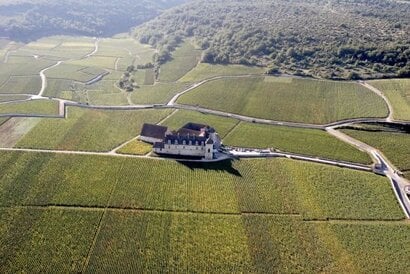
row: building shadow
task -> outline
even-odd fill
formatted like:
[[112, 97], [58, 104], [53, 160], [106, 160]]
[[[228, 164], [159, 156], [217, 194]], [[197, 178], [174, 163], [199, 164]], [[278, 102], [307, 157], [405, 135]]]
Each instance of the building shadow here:
[[202, 170], [209, 171], [226, 172], [230, 174], [238, 177], [242, 177], [241, 173], [236, 169], [233, 166], [233, 159], [228, 159], [218, 162], [213, 162], [209, 163], [203, 162], [196, 162], [180, 160], [177, 160], [178, 163], [192, 170]]

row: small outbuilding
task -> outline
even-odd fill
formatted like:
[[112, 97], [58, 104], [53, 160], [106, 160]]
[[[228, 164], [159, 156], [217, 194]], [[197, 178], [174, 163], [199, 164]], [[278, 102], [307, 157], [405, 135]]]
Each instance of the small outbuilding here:
[[157, 142], [161, 142], [164, 140], [166, 133], [169, 129], [167, 127], [151, 124], [149, 124], [145, 123], [142, 128], [139, 139], [142, 141], [153, 144]]

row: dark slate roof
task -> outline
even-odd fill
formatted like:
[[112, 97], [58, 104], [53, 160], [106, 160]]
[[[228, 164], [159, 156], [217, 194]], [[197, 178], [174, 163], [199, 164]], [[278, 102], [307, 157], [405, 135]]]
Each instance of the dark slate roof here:
[[187, 145], [191, 140], [194, 145], [197, 140], [199, 143], [203, 142], [205, 143], [207, 139], [206, 137], [190, 135], [191, 136], [185, 135], [187, 136], [181, 135], [177, 135], [173, 134], [171, 135], [166, 135], [164, 141], [164, 143], [167, 143], [170, 139], [173, 144], [174, 144], [177, 139], [178, 143], [178, 144], [182, 144], [184, 140], [185, 141]]
[[208, 138], [207, 142], [206, 140], [206, 144], [214, 144], [214, 142], [211, 138]]
[[208, 128], [210, 126], [201, 124], [195, 123], [190, 122], [186, 124], [181, 128], [185, 129], [189, 129], [192, 130], [199, 131], [204, 128]]
[[164, 148], [164, 143], [162, 142], [155, 142], [153, 146], [153, 148]]
[[167, 127], [156, 125], [151, 124], [147, 124], [145, 123], [142, 128], [140, 135], [145, 137], [149, 137], [159, 139], [163, 139], [168, 129]]
[[178, 136], [178, 134], [182, 136], [199, 136], [204, 133], [203, 132], [195, 130], [184, 128], [179, 129], [176, 133]]

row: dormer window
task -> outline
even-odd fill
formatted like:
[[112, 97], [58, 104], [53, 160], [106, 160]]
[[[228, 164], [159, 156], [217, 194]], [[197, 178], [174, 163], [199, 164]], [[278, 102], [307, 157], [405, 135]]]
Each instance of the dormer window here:
[[170, 146], [172, 142], [169, 138], [168, 143]]
[[176, 145], [178, 145], [178, 140], [175, 140], [174, 143]]

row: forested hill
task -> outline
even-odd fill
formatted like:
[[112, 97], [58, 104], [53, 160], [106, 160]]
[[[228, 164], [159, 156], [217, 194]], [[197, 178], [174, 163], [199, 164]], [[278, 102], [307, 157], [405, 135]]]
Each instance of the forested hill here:
[[161, 49], [161, 56], [166, 58], [178, 42], [187, 37], [194, 37], [199, 46], [204, 49], [203, 62], [216, 63], [235, 63], [266, 66], [272, 74], [278, 72], [332, 78], [354, 79], [361, 78], [400, 77], [410, 77], [410, 3], [403, 1], [375, 0], [265, 0], [252, 1], [243, 0], [198, 0], [172, 9], [135, 30], [135, 35], [141, 42], [151, 44]]
[[165, 9], [186, 2], [186, 0], [118, 0], [114, 1], [108, 0], [94, 0], [90, 1], [78, 0], [0, 0], [0, 36], [8, 37], [14, 40], [25, 41], [36, 39], [43, 36], [58, 34], [83, 35], [96, 36], [110, 36], [122, 32], [128, 32], [130, 28], [140, 24], [157, 16]]

